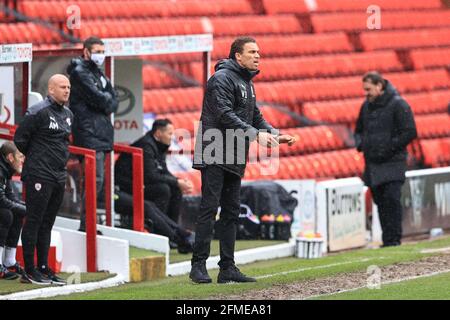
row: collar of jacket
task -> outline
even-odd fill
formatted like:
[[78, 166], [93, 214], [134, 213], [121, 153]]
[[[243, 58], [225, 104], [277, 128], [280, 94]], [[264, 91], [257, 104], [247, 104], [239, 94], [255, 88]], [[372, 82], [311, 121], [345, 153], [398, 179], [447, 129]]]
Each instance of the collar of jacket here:
[[148, 141], [155, 153], [166, 153], [170, 146], [168, 146], [156, 140], [152, 133], [150, 131], [147, 133], [148, 137]]
[[0, 167], [6, 171], [8, 175], [8, 176], [4, 178], [7, 178], [9, 180], [14, 175], [15, 171], [12, 167], [11, 165], [5, 157], [4, 155], [0, 155]]
[[58, 103], [49, 95], [45, 98], [50, 102], [50, 105], [55, 107], [59, 110], [63, 109], [65, 105], [63, 103], [62, 105]]
[[248, 81], [252, 80], [255, 76], [259, 74], [260, 70], [252, 71], [246, 68], [241, 66], [233, 59], [225, 59], [220, 61], [216, 64], [215, 69], [217, 71], [221, 69], [226, 69], [231, 70], [235, 72], [241, 76], [244, 80]]

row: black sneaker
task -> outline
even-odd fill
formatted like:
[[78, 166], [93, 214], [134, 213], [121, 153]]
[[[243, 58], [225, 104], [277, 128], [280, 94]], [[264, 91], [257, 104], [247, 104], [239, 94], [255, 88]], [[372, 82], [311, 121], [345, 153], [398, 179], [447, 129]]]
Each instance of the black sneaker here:
[[24, 272], [21, 277], [20, 282], [23, 283], [30, 283], [40, 285], [50, 285], [52, 284], [50, 280], [44, 277], [38, 270], [34, 269], [33, 271], [29, 272]]
[[25, 272], [23, 268], [22, 268], [18, 262], [17, 261], [14, 265], [10, 266], [4, 266], [6, 267], [8, 271], [13, 272], [19, 275], [21, 275]]
[[67, 281], [66, 280], [62, 278], [57, 276], [54, 271], [47, 266], [44, 266], [44, 267], [40, 269], [40, 273], [44, 276], [43, 277], [51, 281], [52, 284], [59, 285], [66, 285], [67, 283]]
[[7, 268], [2, 265], [0, 265], [0, 279], [10, 280], [14, 280], [18, 278], [19, 276], [17, 273], [9, 271]]
[[256, 282], [256, 279], [254, 278], [249, 277], [243, 274], [235, 265], [231, 265], [231, 266], [225, 269], [220, 269], [217, 280], [218, 283], [224, 283], [237, 282], [241, 283], [246, 282]]
[[210, 283], [213, 281], [210, 277], [207, 272], [206, 265], [205, 263], [198, 262], [193, 264], [190, 272], [189, 276], [192, 281], [196, 283]]

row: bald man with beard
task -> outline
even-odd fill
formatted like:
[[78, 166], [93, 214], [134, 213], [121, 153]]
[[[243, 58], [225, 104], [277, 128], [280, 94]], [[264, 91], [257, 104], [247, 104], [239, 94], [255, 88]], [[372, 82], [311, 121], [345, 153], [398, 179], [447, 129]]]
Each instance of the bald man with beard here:
[[[53, 284], [65, 284], [64, 280], [58, 277], [48, 266], [48, 255], [51, 238], [51, 231], [58, 211], [61, 205], [64, 195], [66, 176], [66, 166], [69, 156], [69, 139], [73, 118], [73, 114], [66, 105], [69, 100], [71, 86], [68, 78], [60, 74], [55, 74], [48, 80], [48, 96], [41, 102], [29, 107], [14, 136], [14, 141], [17, 147], [25, 156], [25, 161], [21, 177], [26, 189], [26, 221], [23, 227], [21, 239], [22, 240], [25, 271], [22, 275], [21, 282], [44, 285]], [[36, 248], [38, 265], [34, 265], [34, 254]]]

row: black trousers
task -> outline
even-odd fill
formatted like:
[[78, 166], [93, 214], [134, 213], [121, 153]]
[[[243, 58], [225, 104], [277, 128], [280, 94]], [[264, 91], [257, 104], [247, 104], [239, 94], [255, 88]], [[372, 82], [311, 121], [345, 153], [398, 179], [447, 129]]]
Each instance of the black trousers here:
[[170, 217], [174, 221], [178, 223], [179, 221], [180, 210], [182, 201], [182, 194], [180, 189], [178, 186], [174, 187], [166, 183], [159, 183], [149, 186], [145, 186], [144, 193], [145, 200], [153, 202], [162, 212]]
[[196, 222], [196, 233], [192, 263], [202, 263], [206, 261], [210, 254], [210, 245], [213, 235], [214, 226], [219, 205], [221, 208], [220, 217], [217, 223], [216, 229], [220, 244], [220, 259], [219, 264], [220, 268], [225, 269], [234, 263], [234, 255], [237, 225], [240, 211], [240, 199], [241, 177], [237, 175], [224, 170], [217, 166], [208, 166], [201, 171], [202, 183], [202, 198], [200, 208], [200, 212]]
[[0, 208], [0, 247], [5, 247], [5, 246], [16, 249], [23, 223], [23, 216], [11, 210], [3, 208]]
[[401, 189], [404, 182], [398, 181], [391, 182], [375, 187], [371, 187], [371, 191], [373, 196], [374, 201], [377, 205], [382, 229], [382, 239], [384, 245], [397, 245], [401, 244], [402, 230], [402, 208], [400, 198], [401, 200]]
[[[159, 234], [168, 237], [172, 241], [178, 243], [182, 238], [186, 237], [190, 234], [186, 231], [174, 221], [165, 214], [159, 210], [159, 209], [153, 202], [145, 200], [144, 203], [144, 220], [151, 220], [153, 230], [152, 230], [155, 234]], [[123, 215], [133, 216], [133, 197], [129, 194], [121, 191], [117, 193], [118, 198], [115, 202], [115, 211]]]
[[23, 253], [26, 272], [30, 272], [35, 267], [34, 262], [34, 254], [36, 248], [39, 267], [48, 265], [48, 255], [51, 239], [51, 233], [57, 213], [63, 200], [65, 189], [65, 183], [58, 184], [36, 179], [30, 179], [25, 182], [26, 190], [26, 217], [21, 236], [23, 248]]

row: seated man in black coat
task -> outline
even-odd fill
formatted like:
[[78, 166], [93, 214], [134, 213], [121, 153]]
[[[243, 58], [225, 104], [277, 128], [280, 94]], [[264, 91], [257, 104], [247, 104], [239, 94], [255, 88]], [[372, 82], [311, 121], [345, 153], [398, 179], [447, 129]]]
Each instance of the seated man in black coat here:
[[[178, 222], [183, 193], [190, 193], [193, 187], [192, 183], [184, 179], [179, 179], [170, 173], [167, 167], [166, 160], [166, 154], [171, 142], [174, 132], [174, 128], [170, 121], [166, 119], [158, 119], [154, 123], [151, 131], [148, 132], [142, 137], [130, 145], [133, 147], [142, 148], [144, 155], [144, 194], [145, 200], [153, 201], [161, 211], [170, 217], [173, 221]], [[127, 154], [121, 154], [115, 165], [115, 180], [121, 191], [132, 194], [132, 176], [128, 173], [132, 172], [132, 162], [131, 155]]]
[[[10, 280], [18, 278], [23, 272], [23, 268], [16, 262], [16, 250], [23, 223], [23, 219], [26, 213], [26, 207], [15, 195], [12, 190], [11, 183], [11, 179], [14, 173], [21, 173], [24, 160], [23, 155], [12, 142], [7, 141], [3, 143], [0, 149], [0, 279], [6, 279]], [[3, 253], [5, 257], [3, 260]]]

